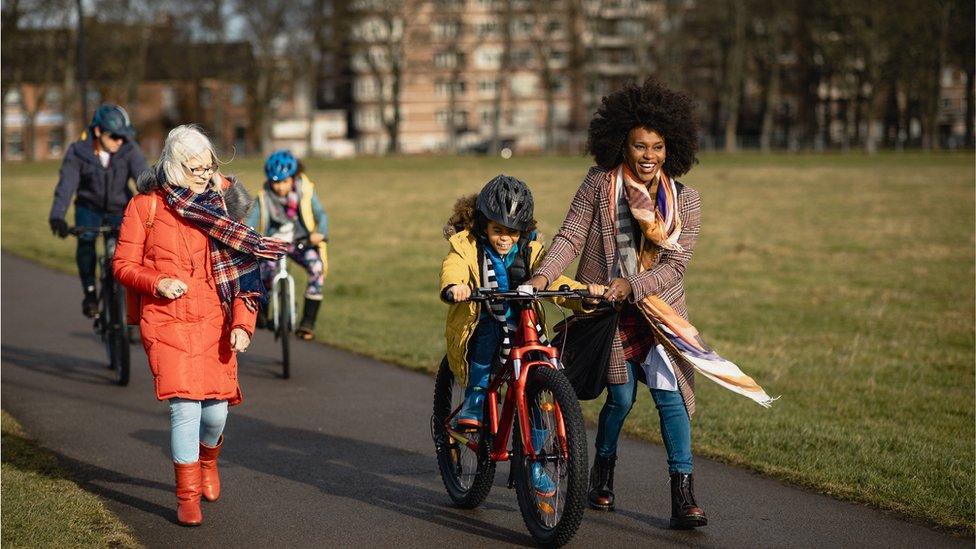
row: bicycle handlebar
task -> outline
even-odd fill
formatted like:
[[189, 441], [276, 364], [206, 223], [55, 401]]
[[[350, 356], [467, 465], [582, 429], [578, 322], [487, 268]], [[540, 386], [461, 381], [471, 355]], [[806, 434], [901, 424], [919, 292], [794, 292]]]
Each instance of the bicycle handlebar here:
[[119, 227], [107, 226], [90, 227], [80, 226], [76, 226], [68, 228], [68, 233], [75, 236], [78, 236], [82, 234], [91, 232], [102, 233], [119, 233]]
[[586, 289], [572, 290], [566, 285], [562, 285], [559, 290], [548, 290], [534, 291], [530, 293], [517, 290], [501, 291], [496, 289], [482, 288], [476, 288], [468, 299], [472, 301], [486, 302], [497, 301], [534, 301], [543, 298], [562, 297], [584, 299], [599, 299], [603, 296], [590, 294]]

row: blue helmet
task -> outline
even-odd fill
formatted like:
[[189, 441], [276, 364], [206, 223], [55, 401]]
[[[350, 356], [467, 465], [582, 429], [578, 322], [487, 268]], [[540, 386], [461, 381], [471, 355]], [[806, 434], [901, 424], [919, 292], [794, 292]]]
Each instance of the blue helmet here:
[[96, 111], [90, 125], [91, 128], [99, 127], [104, 132], [127, 139], [132, 139], [135, 135], [135, 130], [131, 125], [130, 119], [128, 114], [122, 107], [109, 103], [103, 103]]
[[266, 177], [269, 181], [276, 182], [284, 180], [295, 175], [298, 170], [298, 161], [294, 155], [286, 149], [281, 149], [271, 154], [265, 162], [264, 169]]

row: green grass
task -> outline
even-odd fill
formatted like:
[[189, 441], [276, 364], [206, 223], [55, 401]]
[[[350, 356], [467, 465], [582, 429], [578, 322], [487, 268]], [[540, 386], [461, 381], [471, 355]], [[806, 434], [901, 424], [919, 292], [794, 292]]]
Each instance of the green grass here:
[[128, 528], [106, 509], [98, 498], [80, 488], [67, 477], [56, 454], [39, 446], [26, 435], [16, 420], [4, 411], [2, 415], [2, 443], [3, 447], [2, 470], [2, 505], [3, 509], [2, 544], [3, 548], [26, 547], [140, 547]]
[[[683, 180], [703, 195], [703, 231], [686, 279], [691, 318], [709, 342], [781, 399], [768, 411], [699, 377], [694, 451], [748, 467], [845, 499], [866, 502], [963, 533], [974, 532], [974, 298], [974, 157], [970, 154], [745, 155], [709, 155]], [[322, 341], [420, 370], [433, 370], [443, 352], [444, 306], [437, 300], [439, 263], [447, 249], [440, 230], [457, 195], [477, 191], [488, 178], [502, 171], [526, 180], [534, 191], [541, 231], [548, 240], [555, 233], [589, 162], [581, 157], [478, 158], [413, 157], [309, 162], [309, 169], [331, 218], [330, 272], [318, 335]], [[67, 270], [72, 269], [73, 242], [53, 239], [46, 230], [46, 219], [58, 164], [3, 165], [3, 249]], [[626, 428], [632, 434], [659, 441], [657, 422], [648, 393], [643, 392]], [[260, 159], [242, 159], [229, 166], [254, 188], [260, 180]], [[599, 401], [584, 405], [591, 420], [599, 409]], [[665, 464], [650, 464], [665, 476]]]

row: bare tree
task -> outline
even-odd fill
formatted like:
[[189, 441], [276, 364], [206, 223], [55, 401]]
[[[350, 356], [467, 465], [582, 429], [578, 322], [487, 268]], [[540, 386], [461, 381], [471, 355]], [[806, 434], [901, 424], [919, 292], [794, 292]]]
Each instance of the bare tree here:
[[402, 118], [401, 94], [406, 67], [406, 49], [410, 24], [420, 5], [420, 0], [375, 0], [362, 16], [357, 33], [360, 39], [358, 54], [372, 79], [376, 91], [380, 120], [387, 133], [387, 153], [396, 153], [400, 151], [399, 135]]
[[556, 59], [565, 59], [569, 57], [568, 52], [559, 47], [564, 41], [552, 37], [557, 33], [564, 33], [572, 23], [567, 19], [565, 10], [556, 9], [547, 3], [541, 2], [530, 2], [529, 7], [524, 16], [530, 24], [528, 37], [534, 56], [534, 64], [537, 71], [544, 99], [545, 111], [544, 134], [544, 150], [551, 153], [555, 148], [555, 93], [560, 83], [560, 64]]
[[491, 145], [490, 149], [493, 154], [498, 154], [501, 149], [501, 125], [503, 113], [503, 99], [508, 87], [509, 73], [511, 62], [512, 25], [513, 17], [512, 0], [500, 0], [495, 4], [501, 4], [497, 12], [499, 19], [499, 27], [501, 31], [502, 50], [495, 79], [492, 105], [491, 136]]

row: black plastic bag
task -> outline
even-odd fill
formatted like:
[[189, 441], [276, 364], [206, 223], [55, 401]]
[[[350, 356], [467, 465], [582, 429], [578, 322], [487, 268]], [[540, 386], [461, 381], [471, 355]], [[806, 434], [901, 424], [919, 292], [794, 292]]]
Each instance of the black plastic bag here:
[[615, 308], [607, 307], [596, 314], [582, 316], [574, 315], [553, 327], [557, 333], [553, 340], [553, 345], [561, 351], [560, 358], [564, 367], [564, 373], [574, 388], [579, 400], [594, 400], [606, 389], [606, 379], [613, 341], [617, 328], [619, 313]]

